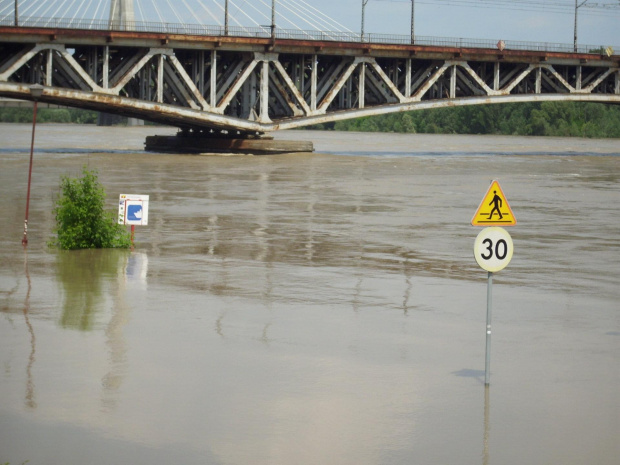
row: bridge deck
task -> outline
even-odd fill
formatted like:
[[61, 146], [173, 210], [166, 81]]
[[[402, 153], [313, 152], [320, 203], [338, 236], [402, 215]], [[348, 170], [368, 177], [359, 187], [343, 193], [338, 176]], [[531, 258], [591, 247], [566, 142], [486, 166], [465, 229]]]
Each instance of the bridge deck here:
[[589, 52], [573, 52], [540, 50], [540, 44], [532, 43], [533, 50], [504, 48], [505, 49], [462, 46], [458, 45], [458, 38], [451, 46], [336, 41], [330, 40], [274, 39], [267, 37], [252, 37], [217, 35], [197, 35], [131, 31], [118, 31], [29, 27], [0, 26], [0, 41], [31, 43], [51, 42], [87, 45], [105, 45], [114, 44], [120, 46], [159, 47], [163, 45], [174, 48], [193, 48], [285, 53], [342, 55], [354, 55], [432, 58], [445, 59], [455, 57], [480, 60], [485, 59], [492, 61], [500, 59], [529, 62], [533, 60], [580, 60], [608, 62], [613, 61], [620, 65], [620, 55], [607, 56], [603, 48]]

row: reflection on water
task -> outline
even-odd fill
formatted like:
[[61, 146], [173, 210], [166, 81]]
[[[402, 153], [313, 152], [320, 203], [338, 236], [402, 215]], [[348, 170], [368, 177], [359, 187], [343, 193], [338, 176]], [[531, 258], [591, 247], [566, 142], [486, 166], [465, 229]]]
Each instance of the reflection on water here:
[[35, 360], [36, 348], [36, 338], [33, 326], [30, 321], [30, 297], [32, 289], [32, 285], [30, 275], [28, 268], [28, 259], [27, 248], [24, 248], [24, 270], [27, 283], [27, 290], [23, 308], [24, 319], [30, 335], [30, 354], [28, 360], [27, 371], [26, 391], [25, 402], [27, 406], [34, 410], [37, 406], [35, 398], [35, 387], [33, 379], [33, 368]]
[[92, 330], [96, 316], [105, 304], [109, 294], [109, 288], [119, 274], [119, 269], [123, 270], [128, 259], [129, 252], [122, 250], [95, 250], [58, 251], [56, 262], [56, 276], [62, 287], [63, 303], [60, 324], [63, 328], [85, 331]]
[[485, 398], [484, 407], [484, 428], [483, 451], [483, 465], [489, 465], [490, 461], [490, 395], [490, 385], [485, 384], [484, 389], [485, 389], [484, 394]]
[[105, 313], [109, 310], [110, 318], [104, 328], [105, 342], [108, 348], [108, 368], [101, 381], [102, 391], [102, 405], [107, 410], [116, 408], [118, 398], [115, 393], [121, 386], [126, 373], [127, 359], [127, 344], [123, 331], [128, 321], [131, 308], [127, 302], [127, 282], [135, 289], [146, 289], [148, 268], [148, 258], [145, 253], [114, 249], [95, 250], [58, 251], [56, 258], [56, 276], [61, 285], [63, 302], [62, 313], [59, 323], [62, 328], [90, 331], [94, 328], [99, 313]]

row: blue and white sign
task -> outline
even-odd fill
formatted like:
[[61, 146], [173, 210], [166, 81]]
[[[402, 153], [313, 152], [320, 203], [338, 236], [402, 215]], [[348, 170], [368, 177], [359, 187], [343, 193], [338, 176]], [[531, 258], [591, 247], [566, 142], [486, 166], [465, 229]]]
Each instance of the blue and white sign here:
[[126, 213], [127, 211], [127, 221], [136, 222], [141, 222], [143, 214], [143, 207], [142, 203], [131, 203], [127, 205]]
[[128, 225], [148, 225], [148, 213], [149, 195], [121, 194], [119, 201], [118, 223]]

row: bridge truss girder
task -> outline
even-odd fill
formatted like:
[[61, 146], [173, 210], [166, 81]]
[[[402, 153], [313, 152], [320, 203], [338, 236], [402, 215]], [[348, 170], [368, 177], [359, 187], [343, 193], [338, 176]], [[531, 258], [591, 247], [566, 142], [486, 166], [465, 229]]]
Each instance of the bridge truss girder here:
[[286, 50], [265, 51], [190, 47], [140, 46], [43, 41], [27, 43], [1, 41], [0, 46], [0, 92], [1, 96], [30, 99], [29, 86], [36, 83], [45, 86], [42, 101], [126, 115], [183, 127], [212, 128], [250, 132], [265, 132], [357, 117], [434, 107], [529, 101], [566, 100], [620, 103], [620, 67], [612, 60], [561, 59], [542, 61], [538, 58], [508, 60], [500, 58], [467, 57], [436, 53], [417, 56], [369, 56], [364, 50], [357, 53], [309, 53]]

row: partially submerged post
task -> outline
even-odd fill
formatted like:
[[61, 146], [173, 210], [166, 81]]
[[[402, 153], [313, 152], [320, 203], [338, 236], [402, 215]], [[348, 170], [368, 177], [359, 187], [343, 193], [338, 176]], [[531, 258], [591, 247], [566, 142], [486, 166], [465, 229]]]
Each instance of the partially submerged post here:
[[30, 157], [27, 190], [26, 207], [25, 214], [24, 229], [22, 241], [22, 246], [27, 246], [28, 242], [27, 234], [28, 224], [31, 184], [33, 160], [33, 155], [36, 125], [38, 100], [42, 95], [43, 91], [43, 86], [37, 84], [30, 87], [30, 92], [34, 101], [33, 112], [32, 135], [31, 140]]
[[488, 226], [479, 233], [474, 244], [474, 257], [479, 266], [488, 272], [487, 291], [486, 334], [485, 367], [485, 386], [490, 384], [491, 331], [492, 309], [492, 293], [493, 273], [503, 269], [510, 263], [513, 253], [513, 243], [510, 234], [500, 226], [511, 226], [516, 225], [516, 220], [501, 188], [497, 181], [492, 181], [491, 185], [471, 221], [472, 226]]

